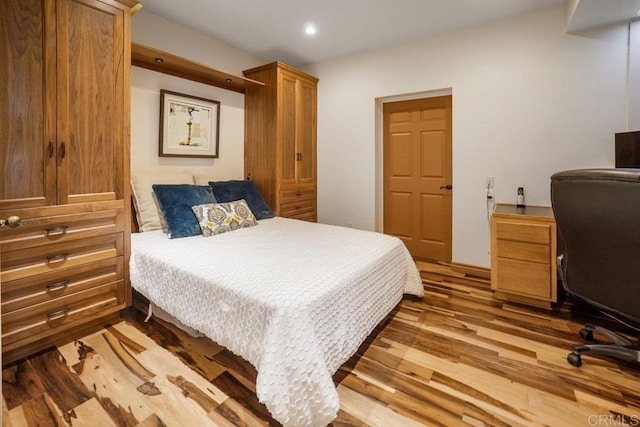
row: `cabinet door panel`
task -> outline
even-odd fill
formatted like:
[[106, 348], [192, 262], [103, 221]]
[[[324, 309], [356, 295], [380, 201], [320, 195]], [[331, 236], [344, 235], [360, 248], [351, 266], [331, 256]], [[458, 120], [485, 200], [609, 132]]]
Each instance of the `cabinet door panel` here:
[[280, 74], [281, 84], [281, 94], [280, 104], [282, 107], [280, 112], [281, 116], [280, 121], [281, 125], [279, 130], [282, 134], [282, 148], [281, 157], [282, 166], [281, 170], [282, 174], [281, 181], [282, 184], [291, 184], [296, 182], [296, 166], [298, 157], [298, 153], [296, 143], [296, 79], [284, 74]]
[[315, 159], [316, 145], [316, 91], [314, 86], [303, 81], [300, 81], [299, 92], [298, 129], [298, 148], [301, 155], [298, 164], [298, 182], [301, 184], [313, 184], [315, 181], [315, 167], [316, 163]]
[[58, 150], [58, 195], [60, 204], [115, 199], [123, 196], [117, 192], [121, 188], [116, 179], [122, 161], [119, 149], [122, 145], [123, 78], [123, 11], [101, 3], [85, 0], [58, 1], [58, 133], [60, 146]]
[[53, 0], [1, 0], [0, 5], [0, 71], [0, 174], [0, 209], [40, 206], [55, 203], [55, 157], [49, 157], [49, 141], [51, 141], [51, 155], [55, 149], [55, 128], [53, 117], [55, 106], [55, 54], [55, 23], [52, 18]]

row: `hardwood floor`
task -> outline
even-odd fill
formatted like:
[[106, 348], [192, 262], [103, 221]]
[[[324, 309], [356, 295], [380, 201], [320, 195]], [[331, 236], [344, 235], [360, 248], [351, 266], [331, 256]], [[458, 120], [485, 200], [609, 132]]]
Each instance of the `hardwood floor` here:
[[[640, 425], [640, 365], [585, 356], [582, 368], [570, 367], [565, 358], [572, 343], [577, 342], [582, 322], [594, 318], [592, 313], [568, 302], [554, 312], [503, 303], [494, 299], [486, 280], [461, 274], [439, 265], [419, 263], [427, 295], [421, 300], [407, 296], [334, 377], [342, 406], [334, 425], [416, 426], [421, 425], [557, 426]], [[278, 425], [255, 397], [255, 370], [246, 362], [207, 339], [194, 339], [172, 325], [154, 319], [145, 324], [140, 313], [131, 310], [125, 314], [125, 320], [80, 340], [40, 354], [3, 369], [3, 426], [133, 426]]]

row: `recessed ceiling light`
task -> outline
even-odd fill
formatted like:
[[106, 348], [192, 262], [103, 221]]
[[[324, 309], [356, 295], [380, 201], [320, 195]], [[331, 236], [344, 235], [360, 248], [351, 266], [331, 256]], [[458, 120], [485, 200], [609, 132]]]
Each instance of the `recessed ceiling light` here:
[[308, 35], [312, 35], [316, 34], [316, 26], [312, 23], [309, 23], [305, 24], [305, 33]]

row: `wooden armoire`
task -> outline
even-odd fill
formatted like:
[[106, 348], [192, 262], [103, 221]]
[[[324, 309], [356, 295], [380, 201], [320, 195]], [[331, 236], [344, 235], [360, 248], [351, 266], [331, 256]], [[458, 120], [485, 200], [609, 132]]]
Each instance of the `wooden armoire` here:
[[317, 185], [316, 169], [317, 87], [318, 79], [280, 62], [275, 62], [263, 66], [244, 71], [245, 77], [265, 83], [265, 86], [248, 85], [245, 95], [245, 175], [254, 181], [275, 214], [279, 216], [312, 221], [317, 221], [316, 189]]
[[130, 15], [137, 2], [133, 0], [1, 0], [0, 5], [0, 140], [0, 271], [2, 348], [4, 364], [57, 343], [70, 340], [119, 315], [119, 311], [130, 304], [131, 294], [128, 282], [128, 261], [130, 249], [129, 131], [130, 111]]

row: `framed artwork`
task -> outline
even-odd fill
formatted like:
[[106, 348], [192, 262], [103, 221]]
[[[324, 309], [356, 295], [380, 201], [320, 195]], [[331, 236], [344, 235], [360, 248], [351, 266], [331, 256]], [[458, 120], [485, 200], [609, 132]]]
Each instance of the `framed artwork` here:
[[160, 90], [160, 111], [159, 156], [164, 157], [183, 157], [218, 158], [219, 139], [220, 103], [221, 102], [165, 90]]

